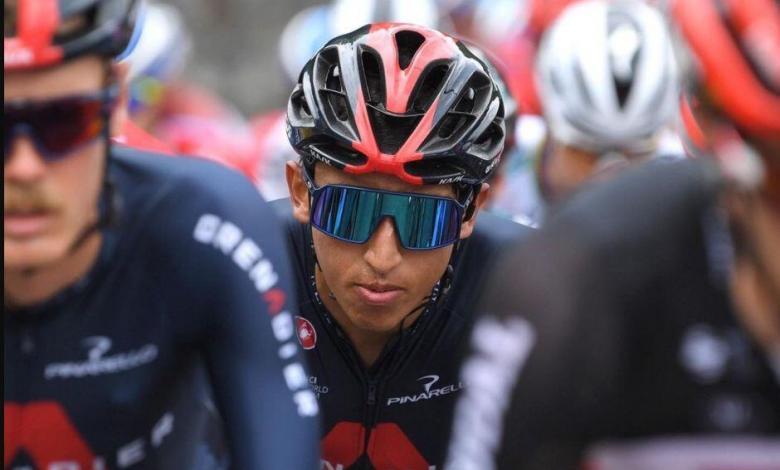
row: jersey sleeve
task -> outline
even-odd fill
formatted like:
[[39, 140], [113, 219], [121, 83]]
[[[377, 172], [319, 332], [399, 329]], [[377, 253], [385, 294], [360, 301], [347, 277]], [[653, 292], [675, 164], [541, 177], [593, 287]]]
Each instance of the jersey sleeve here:
[[640, 170], [580, 195], [536, 233], [511, 248], [494, 269], [479, 308], [480, 315], [470, 339], [470, 352], [462, 367], [461, 378], [466, 386], [457, 406], [448, 459], [449, 470], [505, 468], [520, 469], [576, 468], [587, 444], [620, 431], [622, 420], [630, 406], [624, 393], [629, 354], [637, 349], [633, 341], [642, 336], [641, 308], [654, 293], [647, 288], [664, 282], [684, 254], [685, 240], [698, 226], [695, 220], [711, 203], [719, 185], [709, 169], [690, 162]]
[[271, 208], [245, 178], [212, 163], [192, 161], [197, 170], [166, 196], [161, 224], [173, 227], [176, 258], [171, 262], [184, 280], [178, 287], [187, 298], [190, 311], [178, 314], [176, 321], [183, 341], [191, 342], [202, 349], [213, 387], [217, 405], [223, 418], [234, 468], [261, 469], [294, 468], [315, 468], [318, 463], [318, 408], [316, 397], [311, 389], [294, 327], [295, 293], [283, 230]]

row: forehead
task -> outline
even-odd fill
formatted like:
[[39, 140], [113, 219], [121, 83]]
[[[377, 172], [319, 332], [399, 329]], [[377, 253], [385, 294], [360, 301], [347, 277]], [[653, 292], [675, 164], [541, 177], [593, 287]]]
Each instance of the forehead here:
[[455, 197], [455, 193], [452, 185], [414, 185], [410, 184], [390, 175], [378, 173], [373, 173], [358, 175], [346, 173], [323, 163], [316, 163], [315, 178], [315, 183], [318, 187], [330, 184], [338, 184], [369, 188], [395, 192], [412, 193], [449, 197]]
[[105, 82], [105, 63], [98, 56], [86, 56], [54, 66], [36, 70], [4, 72], [4, 100], [28, 99], [39, 100], [92, 92], [99, 90]]

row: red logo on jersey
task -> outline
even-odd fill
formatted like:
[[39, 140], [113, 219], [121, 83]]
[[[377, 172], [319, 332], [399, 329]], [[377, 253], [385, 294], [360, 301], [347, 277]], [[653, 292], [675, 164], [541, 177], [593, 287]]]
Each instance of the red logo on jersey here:
[[367, 454], [374, 468], [387, 469], [429, 470], [430, 465], [399, 426], [394, 423], [380, 423], [371, 430], [366, 451], [365, 442], [365, 429], [361, 423], [351, 422], [340, 422], [334, 426], [322, 440], [321, 444], [322, 456], [326, 468], [330, 467], [337, 468], [347, 468], [356, 462], [363, 453]]
[[93, 467], [95, 456], [68, 417], [64, 409], [58, 403], [51, 401], [42, 401], [22, 405], [11, 402], [4, 402], [4, 467], [8, 467], [20, 450], [25, 450], [38, 468], [49, 468], [53, 463], [70, 464], [72, 468], [88, 469]]
[[317, 334], [311, 322], [300, 316], [296, 316], [296, 323], [298, 339], [304, 350], [311, 350], [316, 346]]
[[286, 296], [284, 291], [278, 288], [274, 288], [266, 292], [263, 297], [267, 304], [268, 308], [268, 313], [273, 316], [281, 312], [283, 308], [286, 301]]

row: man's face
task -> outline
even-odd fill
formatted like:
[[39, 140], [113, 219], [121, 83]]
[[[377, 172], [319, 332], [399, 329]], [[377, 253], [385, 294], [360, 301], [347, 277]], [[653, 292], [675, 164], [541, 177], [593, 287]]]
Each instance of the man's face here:
[[[332, 313], [339, 322], [349, 322], [341, 327], [382, 334], [397, 330], [406, 316], [422, 304], [446, 269], [453, 250], [452, 246], [429, 250], [406, 250], [400, 245], [392, 220], [385, 217], [367, 243], [357, 244], [337, 240], [315, 229], [312, 230], [314, 246], [321, 271], [323, 294], [332, 293], [338, 306]], [[317, 164], [314, 183], [319, 187], [331, 184], [340, 184], [399, 192], [406, 192], [448, 197], [454, 197], [453, 187], [445, 185], [412, 186], [391, 176], [380, 174], [350, 175], [322, 164]], [[308, 194], [297, 164], [289, 163], [288, 172], [296, 219], [302, 223], [309, 223]], [[466, 238], [472, 233], [475, 216], [461, 225], [461, 238]], [[481, 205], [484, 200], [481, 196], [477, 202]]]
[[[15, 138], [5, 159], [4, 172], [4, 270], [30, 269], [42, 267], [60, 259], [65, 255], [81, 233], [97, 216], [97, 200], [101, 188], [106, 142], [99, 138], [52, 162], [45, 161], [27, 133], [22, 133]], [[106, 84], [104, 63], [97, 57], [85, 57], [43, 70], [4, 73], [4, 101], [28, 100], [43, 101], [74, 95], [99, 92]]]

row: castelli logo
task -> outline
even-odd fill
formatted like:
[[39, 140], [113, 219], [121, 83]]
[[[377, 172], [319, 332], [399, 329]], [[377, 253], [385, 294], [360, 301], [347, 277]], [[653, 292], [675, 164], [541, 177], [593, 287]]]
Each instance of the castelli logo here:
[[300, 316], [296, 316], [296, 323], [298, 339], [304, 350], [312, 350], [316, 345], [316, 331], [310, 321]]

